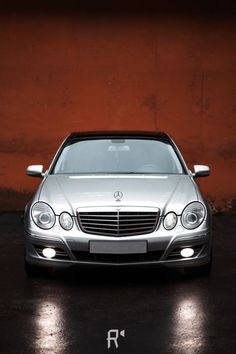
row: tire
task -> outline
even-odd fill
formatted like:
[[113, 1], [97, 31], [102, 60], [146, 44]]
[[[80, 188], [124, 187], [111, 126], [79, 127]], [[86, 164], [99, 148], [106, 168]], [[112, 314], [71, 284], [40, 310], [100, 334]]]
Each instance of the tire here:
[[212, 251], [211, 254], [209, 262], [203, 265], [194, 267], [187, 267], [184, 269], [185, 273], [186, 274], [192, 276], [199, 276], [206, 277], [210, 275], [212, 266]]

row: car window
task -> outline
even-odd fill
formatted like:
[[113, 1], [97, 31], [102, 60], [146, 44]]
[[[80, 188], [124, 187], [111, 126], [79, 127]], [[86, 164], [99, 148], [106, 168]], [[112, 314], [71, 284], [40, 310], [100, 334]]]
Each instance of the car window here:
[[164, 141], [144, 139], [118, 139], [96, 139], [75, 141], [66, 146], [61, 153], [53, 169], [53, 174], [81, 174], [112, 173], [126, 173], [159, 174], [180, 174], [184, 173], [181, 163], [174, 149], [168, 142]]

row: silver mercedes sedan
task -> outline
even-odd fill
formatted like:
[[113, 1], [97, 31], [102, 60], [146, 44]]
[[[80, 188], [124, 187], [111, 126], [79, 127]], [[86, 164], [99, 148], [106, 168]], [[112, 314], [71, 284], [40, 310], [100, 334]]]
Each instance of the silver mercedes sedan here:
[[189, 170], [178, 148], [166, 133], [125, 131], [109, 132], [94, 132], [72, 133], [64, 141], [55, 156], [48, 170], [44, 171], [43, 165], [32, 165], [27, 168], [27, 175], [43, 178], [32, 200], [26, 205], [25, 214], [24, 245], [25, 249], [25, 269], [29, 276], [45, 272], [52, 268], [74, 266], [120, 266], [161, 265], [171, 267], [181, 267], [188, 273], [206, 275], [210, 273], [212, 257], [211, 212], [194, 179], [200, 177], [209, 176], [210, 168], [204, 165], [194, 165], [193, 172]]

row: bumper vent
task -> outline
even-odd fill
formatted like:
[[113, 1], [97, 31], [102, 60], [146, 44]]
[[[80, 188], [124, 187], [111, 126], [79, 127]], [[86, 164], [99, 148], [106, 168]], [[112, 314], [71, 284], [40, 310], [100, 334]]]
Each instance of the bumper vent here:
[[[70, 259], [67, 253], [61, 248], [52, 246], [52, 247], [56, 252], [56, 256], [52, 259], [68, 260]], [[46, 246], [38, 245], [34, 245], [35, 250], [39, 256], [44, 258], [43, 254], [42, 253], [42, 252], [45, 247]]]
[[[179, 247], [174, 249], [169, 253], [168, 257], [167, 255], [167, 260], [183, 259], [183, 258], [180, 253], [183, 248], [186, 248], [184, 247]], [[189, 247], [193, 248], [194, 252], [193, 256], [189, 258], [191, 258], [196, 257], [200, 252], [201, 251], [203, 246], [201, 245], [197, 245], [195, 246], [191, 246]]]
[[151, 212], [149, 211], [145, 212], [123, 211], [105, 212], [78, 212], [78, 219], [81, 230], [86, 233], [98, 235], [109, 236], [124, 236], [141, 235], [151, 233], [155, 230], [158, 222], [159, 216], [159, 212]]
[[130, 263], [139, 263], [152, 262], [159, 261], [163, 253], [163, 251], [153, 251], [143, 254], [93, 254], [88, 252], [78, 251], [73, 251], [74, 256], [76, 257], [77, 261], [85, 262], [98, 263], [111, 263], [115, 264]]

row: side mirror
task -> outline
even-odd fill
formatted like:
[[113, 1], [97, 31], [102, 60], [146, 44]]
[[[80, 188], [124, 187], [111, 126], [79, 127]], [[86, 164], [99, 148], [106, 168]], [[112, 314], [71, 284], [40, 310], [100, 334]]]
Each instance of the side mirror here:
[[194, 171], [193, 176], [194, 178], [201, 177], [205, 177], [210, 175], [210, 168], [208, 166], [204, 165], [194, 165]]
[[31, 165], [27, 167], [26, 173], [28, 176], [35, 177], [39, 177], [43, 178], [44, 176], [43, 169], [43, 165]]

